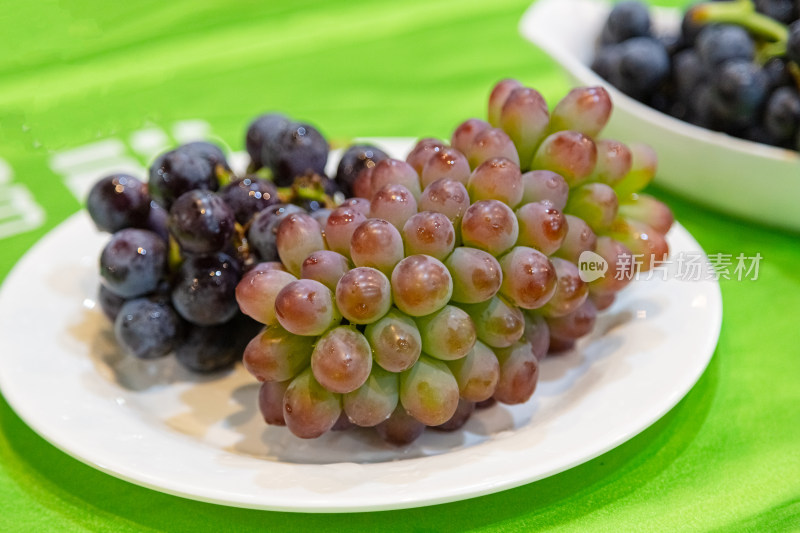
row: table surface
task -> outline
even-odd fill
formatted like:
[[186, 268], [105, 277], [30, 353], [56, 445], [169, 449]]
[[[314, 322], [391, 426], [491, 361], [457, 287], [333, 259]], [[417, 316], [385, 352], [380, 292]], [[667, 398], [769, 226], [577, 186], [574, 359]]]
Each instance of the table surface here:
[[[498, 78], [512, 76], [539, 89], [552, 104], [569, 88], [555, 64], [517, 35], [517, 25], [528, 0], [371, 2], [364, 0], [269, 2], [144, 1], [135, 3], [71, 1], [14, 2], [0, 13], [0, 80], [0, 280], [36, 240], [80, 208], [80, 193], [108, 167], [142, 169], [162, 144], [204, 134], [241, 151], [247, 120], [261, 112], [276, 109], [317, 124], [332, 141], [342, 143], [355, 136], [445, 136], [464, 118], [484, 115], [487, 92]], [[708, 253], [762, 255], [758, 280], [721, 280], [725, 316], [718, 346], [709, 368], [684, 400], [646, 431], [616, 449], [562, 474], [495, 495], [427, 508], [367, 514], [303, 515], [234, 509], [182, 499], [135, 486], [95, 470], [57, 450], [29, 429], [0, 397], [0, 529], [20, 531], [269, 530], [385, 529], [417, 531], [618, 530], [800, 530], [800, 344], [797, 322], [800, 305], [800, 238], [713, 213], [655, 189]]]

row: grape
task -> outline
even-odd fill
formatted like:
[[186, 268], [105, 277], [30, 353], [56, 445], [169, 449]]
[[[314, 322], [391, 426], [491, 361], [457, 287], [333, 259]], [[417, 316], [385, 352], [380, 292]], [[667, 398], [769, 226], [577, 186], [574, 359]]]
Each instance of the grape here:
[[789, 33], [786, 54], [787, 58], [800, 66], [800, 22], [796, 21], [789, 26]]
[[595, 252], [603, 258], [608, 263], [608, 269], [604, 276], [595, 280], [590, 283], [590, 291], [598, 293], [609, 293], [618, 292], [628, 284], [633, 278], [634, 269], [635, 265], [632, 253], [625, 245], [607, 236], [602, 236], [597, 239]]
[[664, 45], [656, 39], [648, 37], [635, 37], [617, 45], [619, 57], [616, 70], [612, 74], [610, 81], [617, 87], [627, 94], [639, 99], [644, 99], [660, 87], [669, 76], [670, 68], [669, 56]]
[[397, 374], [385, 370], [377, 365], [373, 365], [371, 372], [365, 383], [356, 390], [346, 393], [342, 398], [344, 411], [351, 422], [358, 426], [365, 427], [372, 427], [388, 419], [399, 403], [399, 379]]
[[631, 38], [650, 35], [650, 18], [647, 6], [639, 1], [623, 1], [614, 5], [603, 28], [602, 35], [602, 41], [605, 43], [619, 43]]
[[585, 251], [594, 251], [596, 246], [597, 238], [590, 226], [582, 219], [572, 215], [564, 215], [567, 222], [567, 234], [563, 241], [561, 246], [554, 254], [565, 259], [578, 264], [580, 255]]
[[438, 311], [429, 315], [417, 318], [417, 324], [421, 335], [423, 352], [440, 360], [454, 360], [465, 356], [472, 348], [476, 340], [476, 332], [474, 324], [468, 314], [461, 309], [451, 305], [447, 305]]
[[441, 179], [432, 183], [426, 187], [421, 196], [419, 203], [419, 207], [420, 211], [431, 211], [441, 213], [448, 217], [455, 228], [458, 227], [463, 216], [470, 204], [469, 196], [465, 186], [461, 183], [454, 180], [446, 179]]
[[391, 277], [392, 295], [395, 305], [406, 314], [417, 317], [430, 314], [442, 308], [451, 298], [453, 287], [452, 279], [446, 267], [438, 260], [428, 255], [411, 255], [400, 261], [392, 272]]
[[371, 209], [371, 205], [370, 201], [363, 197], [351, 197], [353, 198], [348, 198], [338, 207], [350, 207], [361, 213], [366, 217], [368, 217]]
[[320, 228], [325, 228], [327, 221], [329, 217], [333, 210], [326, 208], [320, 208], [310, 212], [311, 217], [319, 224]]
[[755, 52], [754, 43], [747, 31], [739, 26], [723, 24], [706, 26], [699, 34], [697, 38], [696, 49], [707, 70], [722, 65], [725, 61], [738, 59], [750, 61], [754, 58]]
[[455, 302], [464, 303], [479, 303], [490, 299], [499, 291], [502, 280], [502, 273], [500, 265], [495, 257], [484, 251], [469, 247], [459, 247], [445, 260], [445, 264], [450, 272], [453, 280], [453, 291], [452, 298]]
[[383, 440], [389, 443], [400, 446], [409, 444], [418, 438], [424, 431], [425, 425], [409, 414], [399, 402], [397, 406], [389, 418], [375, 427], [377, 433]]
[[587, 299], [573, 312], [563, 316], [548, 318], [547, 323], [550, 333], [554, 336], [563, 339], [577, 339], [586, 335], [592, 331], [596, 320], [597, 309], [591, 299]]
[[570, 130], [579, 132], [591, 137], [597, 137], [608, 121], [613, 107], [609, 93], [602, 87], [579, 87], [571, 90], [554, 108], [550, 122], [550, 131], [557, 131]]
[[308, 124], [292, 123], [277, 136], [271, 159], [271, 167], [276, 186], [290, 186], [295, 177], [311, 174], [324, 175], [329, 149], [328, 143], [318, 130]]
[[623, 179], [627, 175], [631, 168], [632, 164], [632, 154], [630, 149], [624, 143], [609, 139], [596, 140], [597, 154], [597, 161], [591, 179], [613, 187]]
[[497, 200], [480, 200], [471, 205], [464, 214], [461, 224], [462, 239], [465, 245], [472, 246], [487, 251], [496, 257], [512, 247], [516, 242], [519, 235], [519, 229], [518, 222], [512, 210], [505, 204]]
[[632, 219], [617, 218], [609, 231], [609, 236], [619, 241], [630, 249], [638, 267], [642, 271], [647, 271], [665, 261], [669, 252], [669, 247], [664, 236], [646, 224]]
[[232, 181], [219, 192], [220, 196], [233, 212], [237, 222], [243, 225], [247, 224], [257, 213], [270, 206], [279, 203], [279, 200], [276, 187], [269, 181], [253, 176], [248, 176]]
[[331, 427], [330, 431], [345, 431], [356, 427], [356, 425], [351, 422], [344, 411], [343, 406], [340, 415], [335, 424]]
[[560, 211], [564, 209], [568, 199], [569, 187], [564, 178], [554, 172], [547, 170], [535, 170], [524, 173], [521, 177], [523, 188], [522, 204], [533, 202], [547, 201], [551, 203], [554, 208]]
[[142, 225], [143, 229], [147, 229], [157, 234], [165, 243], [169, 242], [170, 235], [168, 228], [168, 220], [169, 216], [168, 211], [156, 202], [151, 200], [149, 213], [146, 222]]
[[259, 410], [265, 422], [271, 425], [286, 426], [283, 414], [283, 400], [290, 381], [280, 382], [263, 382], [259, 388], [258, 401]]
[[119, 312], [119, 311], [126, 301], [126, 299], [110, 291], [102, 282], [99, 286], [97, 300], [103, 313], [112, 321], [114, 321]]
[[456, 237], [453, 225], [448, 217], [444, 214], [430, 211], [424, 211], [414, 215], [407, 220], [402, 229], [402, 235], [405, 246], [406, 255], [422, 254], [429, 255], [442, 261], [453, 251]]
[[261, 328], [259, 324], [239, 314], [237, 317], [226, 323], [213, 326], [206, 326], [188, 325], [188, 330], [182, 342], [178, 344], [175, 350], [176, 359], [182, 366], [196, 373], [211, 373], [232, 367], [236, 361], [240, 360], [249, 339], [257, 332], [256, 327]]
[[456, 410], [459, 398], [458, 384], [449, 369], [444, 362], [422, 355], [413, 367], [403, 372], [400, 376], [400, 401], [409, 414], [424, 424], [431, 426], [443, 424], [452, 417]]
[[755, 0], [754, 3], [757, 11], [764, 14], [785, 24], [790, 24], [797, 19], [797, 9], [791, 0]]
[[372, 195], [368, 198], [372, 199], [375, 193], [385, 186], [397, 184], [404, 186], [409, 190], [417, 201], [420, 197], [421, 192], [418, 174], [412, 166], [404, 161], [393, 159], [385, 159], [376, 164], [372, 171], [371, 177]]
[[298, 278], [287, 272], [275, 269], [270, 263], [260, 263], [244, 274], [235, 289], [236, 300], [242, 312], [261, 323], [269, 325], [277, 325], [277, 318], [275, 314], [275, 300], [281, 289]]
[[344, 393], [354, 391], [364, 384], [370, 373], [372, 365], [371, 349], [366, 337], [352, 326], [340, 326], [327, 331], [323, 336], [319, 338], [312, 353], [311, 362], [312, 371], [317, 381], [330, 392]]
[[402, 236], [394, 226], [385, 220], [372, 218], [362, 222], [353, 233], [350, 245], [350, 256], [355, 265], [375, 268], [389, 276], [397, 263], [404, 257]]
[[522, 337], [524, 330], [524, 319], [523, 314], [519, 308], [510, 304], [498, 296], [484, 302], [460, 306], [471, 316], [475, 326], [478, 339], [491, 347], [509, 347]]
[[525, 312], [524, 317], [525, 327], [523, 337], [524, 340], [531, 345], [531, 349], [534, 354], [540, 361], [546, 357], [550, 341], [550, 330], [547, 322], [539, 313]]
[[619, 210], [619, 214], [624, 217], [630, 218], [645, 223], [660, 233], [665, 234], [669, 231], [674, 221], [674, 216], [669, 208], [662, 202], [647, 194], [640, 193], [631, 195], [626, 201], [620, 204]]
[[610, 307], [614, 303], [615, 299], [615, 293], [611, 292], [591, 292], [590, 290], [589, 298], [594, 304], [597, 310], [598, 311], [602, 311]]
[[366, 327], [365, 334], [372, 348], [375, 362], [383, 368], [391, 372], [400, 372], [409, 368], [417, 361], [421, 353], [422, 342], [420, 333], [413, 319], [396, 309], [392, 309], [381, 318]]
[[526, 402], [532, 395], [537, 385], [539, 373], [539, 362], [529, 343], [525, 342], [518, 342], [508, 347], [494, 349], [500, 366], [499, 379], [493, 397], [504, 404], [518, 404]]
[[499, 363], [492, 349], [480, 341], [476, 341], [471, 351], [464, 357], [447, 363], [459, 386], [460, 396], [464, 399], [475, 402], [479, 402], [490, 398], [494, 392], [499, 378]]
[[478, 133], [464, 153], [467, 157], [471, 168], [475, 168], [485, 161], [492, 158], [499, 157], [504, 157], [510, 160], [514, 163], [519, 166], [520, 160], [515, 146], [510, 137], [501, 128], [489, 128]]
[[346, 197], [351, 196], [353, 192], [353, 185], [361, 172], [368, 168], [372, 168], [380, 161], [388, 158], [387, 154], [373, 145], [365, 144], [356, 144], [349, 147], [344, 153], [338, 165], [336, 176], [336, 180]]
[[500, 127], [502, 109], [509, 96], [513, 90], [524, 87], [518, 80], [506, 78], [500, 81], [496, 84], [491, 92], [489, 99], [488, 116], [489, 123], [493, 126]]
[[519, 226], [519, 236], [516, 244], [535, 248], [546, 255], [552, 255], [560, 248], [568, 232], [568, 226], [566, 217], [548, 201], [528, 203], [517, 209], [516, 214]]
[[302, 264], [300, 276], [302, 278], [315, 280], [321, 283], [335, 292], [338, 281], [350, 270], [350, 264], [347, 258], [342, 255], [332, 251], [326, 250], [320, 250], [310, 254]]
[[432, 155], [447, 147], [440, 140], [432, 138], [424, 138], [419, 140], [413, 149], [409, 153], [405, 161], [414, 169], [417, 174], [421, 174], [425, 164]]
[[321, 334], [341, 320], [341, 316], [334, 302], [333, 293], [323, 284], [314, 280], [306, 279], [300, 279], [289, 283], [278, 292], [275, 301], [275, 312], [278, 322], [288, 331], [297, 335], [308, 336], [315, 336]]
[[326, 248], [320, 225], [310, 216], [304, 213], [292, 213], [285, 217], [280, 223], [278, 227], [276, 243], [278, 254], [281, 261], [290, 273], [299, 276], [303, 262], [310, 253]]
[[433, 426], [432, 429], [448, 432], [457, 430], [464, 426], [471, 416], [475, 409], [475, 403], [460, 398], [458, 404], [456, 411], [450, 419], [443, 424], [437, 426]]
[[254, 217], [247, 234], [248, 243], [254, 251], [256, 251], [262, 261], [274, 261], [278, 259], [277, 245], [276, 244], [278, 227], [284, 218], [290, 214], [304, 212], [300, 207], [293, 205], [276, 204], [261, 211]]
[[181, 321], [172, 308], [167, 304], [145, 298], [139, 298], [125, 302], [120, 309], [116, 317], [114, 330], [117, 341], [126, 353], [142, 359], [151, 359], [165, 356], [174, 349], [181, 327]]
[[253, 170], [257, 170], [263, 166], [269, 167], [272, 166], [277, 148], [278, 139], [289, 127], [291, 123], [289, 119], [282, 114], [274, 113], [259, 115], [249, 126], [245, 138], [246, 149], [251, 158]]
[[760, 66], [753, 63], [749, 60], [730, 60], [721, 65], [717, 74], [711, 80], [712, 99], [711, 100], [712, 112], [731, 126], [747, 126], [755, 122], [768, 96], [768, 79]]
[[368, 218], [366, 214], [352, 206], [341, 206], [333, 210], [328, 218], [325, 227], [325, 239], [329, 249], [338, 253], [346, 257], [350, 257], [350, 245], [353, 234], [358, 226]]
[[630, 194], [638, 192], [649, 184], [655, 175], [657, 164], [657, 156], [654, 150], [648, 145], [641, 143], [633, 143], [629, 145], [632, 155], [632, 164], [631, 169], [627, 175], [613, 187], [620, 199], [626, 199]]
[[617, 214], [619, 204], [617, 196], [611, 187], [603, 183], [587, 183], [575, 188], [571, 192], [565, 211], [584, 220], [590, 226], [594, 232], [598, 233], [610, 227]]
[[368, 267], [359, 267], [351, 270], [342, 276], [335, 288], [336, 303], [342, 315], [353, 324], [369, 324], [375, 321], [387, 313], [391, 306], [391, 288], [388, 278], [378, 270]]
[[485, 200], [498, 200], [505, 203], [510, 207], [514, 207], [521, 201], [523, 194], [523, 188], [520, 169], [517, 165], [505, 158], [493, 158], [487, 160], [477, 167], [469, 177], [468, 192], [472, 201]]
[[475, 406], [476, 410], [489, 408], [495, 405], [498, 402], [493, 398], [488, 398], [487, 400], [476, 402]]
[[424, 165], [421, 174], [421, 185], [423, 189], [435, 181], [441, 179], [452, 179], [460, 182], [466, 185], [470, 175], [470, 166], [465, 156], [459, 151], [453, 148], [442, 148], [431, 156]]
[[87, 209], [97, 228], [102, 231], [113, 232], [129, 227], [142, 227], [146, 224], [150, 210], [150, 199], [145, 185], [134, 177], [124, 174], [114, 174], [103, 178], [94, 184], [87, 198]]
[[173, 201], [183, 194], [191, 190], [201, 189], [215, 191], [219, 186], [216, 169], [216, 161], [207, 157], [195, 146], [183, 145], [156, 158], [149, 171], [149, 192], [152, 197], [166, 208], [170, 207]]
[[289, 430], [295, 435], [301, 438], [316, 438], [331, 429], [337, 421], [341, 412], [341, 399], [340, 395], [328, 391], [315, 380], [310, 369], [306, 369], [292, 380], [284, 395], [283, 408], [284, 419]]
[[580, 274], [577, 266], [573, 263], [564, 259], [557, 258], [553, 258], [552, 263], [558, 278], [556, 289], [554, 294], [542, 309], [542, 313], [547, 317], [558, 317], [566, 315], [572, 312], [580, 306], [586, 299], [588, 295], [588, 285], [580, 278]]
[[[374, 167], [367, 167], [357, 177], [353, 183], [352, 188], [352, 194], [357, 197], [368, 198], [372, 198], [372, 174]], [[368, 210], [366, 214], [368, 214]]]
[[189, 253], [208, 254], [222, 250], [232, 237], [235, 223], [234, 213], [222, 199], [221, 197], [209, 191], [201, 190], [192, 190], [182, 195], [175, 200], [171, 207], [168, 224], [170, 232], [183, 250]]
[[597, 158], [597, 149], [592, 139], [582, 133], [571, 131], [561, 131], [549, 135], [540, 145], [533, 159], [532, 169], [548, 169], [561, 175], [571, 188], [589, 177], [594, 169]]
[[512, 140], [518, 153], [518, 158], [522, 167], [528, 167], [538, 146], [546, 135], [550, 119], [547, 104], [539, 92], [530, 88], [520, 87], [511, 91], [502, 107], [500, 118], [500, 125]]
[[235, 293], [240, 274], [236, 261], [227, 254], [219, 253], [214, 255], [189, 257], [183, 263], [176, 276], [171, 295], [173, 306], [183, 318], [196, 325], [207, 326], [221, 324], [231, 319], [238, 310]]
[[695, 49], [691, 48], [682, 51], [675, 55], [673, 59], [675, 84], [679, 96], [684, 100], [688, 99], [699, 85], [701, 83], [706, 81], [708, 72]]
[[795, 89], [791, 87], [780, 87], [773, 92], [768, 100], [765, 112], [764, 120], [765, 126], [770, 134], [779, 142], [787, 142], [794, 138], [800, 129], [800, 93]]
[[389, 184], [376, 191], [372, 199], [371, 205], [370, 218], [374, 218], [386, 220], [400, 230], [408, 219], [417, 212], [417, 204], [416, 200], [412, 194], [405, 186], [397, 184]]
[[100, 272], [103, 282], [110, 291], [124, 298], [130, 298], [148, 293], [156, 289], [160, 280], [165, 272], [167, 249], [163, 240], [154, 233], [146, 230], [127, 228], [115, 233], [102, 251], [100, 258]]
[[575, 345], [575, 339], [562, 339], [551, 335], [550, 341], [550, 345], [548, 351], [548, 356], [554, 355], [558, 355], [573, 349]]
[[525, 309], [533, 309], [541, 307], [549, 301], [556, 291], [556, 271], [553, 265], [544, 254], [532, 248], [523, 246], [517, 246], [499, 259], [503, 275], [500, 293], [518, 306]]
[[244, 349], [243, 358], [244, 367], [259, 381], [285, 381], [294, 377], [309, 364], [315, 339], [311, 337], [295, 335], [278, 326], [269, 326], [253, 338]]
[[489, 123], [479, 119], [473, 118], [467, 120], [458, 126], [454, 131], [451, 138], [451, 146], [463, 154], [468, 148], [477, 134], [486, 129], [491, 128]]

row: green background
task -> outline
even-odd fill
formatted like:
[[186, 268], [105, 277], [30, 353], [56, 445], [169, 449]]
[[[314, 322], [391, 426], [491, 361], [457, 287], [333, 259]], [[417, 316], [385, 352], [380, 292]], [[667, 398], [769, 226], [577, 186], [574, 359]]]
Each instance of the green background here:
[[[26, 249], [81, 206], [48, 165], [52, 153], [112, 136], [125, 137], [139, 128], [197, 118], [208, 120], [216, 134], [238, 151], [249, 118], [274, 108], [317, 124], [331, 140], [358, 136], [446, 136], [464, 117], [483, 116], [488, 91], [495, 80], [510, 75], [539, 89], [552, 103], [567, 91], [567, 81], [549, 59], [518, 36], [517, 25], [528, 0], [375, 2], [360, 0], [269, 2], [142, 1], [137, 3], [66, 1], [4, 3], [0, 18], [0, 156], [14, 168], [15, 181], [26, 185], [48, 216], [43, 227], [0, 241], [0, 278], [4, 277]], [[708, 253], [763, 255], [758, 281], [721, 281], [725, 319], [713, 362], [692, 391], [669, 414], [634, 439], [592, 461], [542, 481], [478, 499], [413, 510], [347, 515], [302, 515], [242, 510], [195, 502], [150, 491], [103, 474], [65, 455], [33, 433], [0, 398], [0, 529], [13, 531], [268, 530], [384, 529], [420, 531], [619, 530], [800, 530], [800, 349], [797, 324], [800, 301], [800, 248], [797, 235], [770, 230], [713, 213], [656, 190]]]

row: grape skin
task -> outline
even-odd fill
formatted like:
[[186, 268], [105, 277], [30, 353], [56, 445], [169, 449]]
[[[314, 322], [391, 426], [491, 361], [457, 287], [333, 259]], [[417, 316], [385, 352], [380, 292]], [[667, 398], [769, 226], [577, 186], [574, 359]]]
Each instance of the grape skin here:
[[460, 399], [455, 412], [451, 418], [446, 422], [440, 425], [430, 427], [433, 429], [438, 431], [449, 432], [455, 431], [464, 426], [471, 416], [475, 409], [475, 403], [464, 399]]
[[442, 360], [455, 360], [463, 357], [471, 351], [476, 341], [476, 332], [474, 324], [468, 314], [460, 308], [451, 305], [447, 305], [433, 314], [417, 318], [416, 320], [422, 340], [422, 350], [427, 354]]
[[518, 245], [532, 247], [547, 255], [552, 255], [561, 247], [568, 232], [568, 225], [566, 217], [548, 201], [526, 203], [516, 211], [519, 227]]
[[397, 184], [390, 184], [384, 186], [375, 193], [371, 203], [370, 218], [376, 218], [385, 220], [389, 222], [401, 231], [407, 220], [417, 213], [417, 201], [409, 190], [405, 186]]
[[571, 90], [555, 107], [551, 116], [550, 129], [554, 131], [570, 130], [579, 132], [591, 137], [597, 137], [608, 121], [613, 107], [610, 95], [603, 87], [579, 87]]
[[529, 343], [534, 354], [540, 361], [546, 357], [550, 341], [550, 331], [547, 320], [539, 314], [531, 312], [524, 312], [525, 327], [524, 334], [524, 339]]
[[196, 256], [187, 258], [181, 267], [173, 284], [171, 295], [173, 306], [183, 318], [196, 325], [207, 326], [221, 324], [230, 320], [238, 311], [235, 292], [240, 276], [239, 268], [237, 262], [227, 254], [220, 253], [210, 256]]
[[124, 298], [130, 298], [146, 294], [156, 289], [165, 271], [167, 250], [164, 241], [154, 233], [146, 230], [127, 228], [115, 233], [100, 254], [100, 272], [103, 282], [110, 291]]
[[556, 291], [556, 270], [553, 265], [544, 254], [530, 247], [517, 246], [499, 260], [503, 275], [500, 291], [503, 295], [518, 306], [524, 309], [535, 309], [543, 306], [552, 298]]
[[454, 131], [451, 137], [451, 143], [452, 147], [462, 153], [465, 153], [478, 133], [492, 127], [488, 122], [475, 118], [471, 118], [460, 124]]
[[505, 204], [497, 200], [481, 200], [474, 203], [467, 209], [461, 222], [461, 235], [464, 244], [487, 251], [497, 257], [512, 247], [517, 241], [519, 234], [519, 226], [516, 217], [511, 209]]
[[592, 139], [582, 133], [571, 131], [560, 131], [552, 134], [543, 140], [537, 151], [532, 163], [532, 169], [544, 169], [553, 171], [561, 175], [572, 188], [589, 177], [595, 168], [597, 157], [597, 148]]
[[447, 366], [442, 362], [427, 356], [423, 355], [412, 368], [402, 373], [400, 377], [400, 401], [409, 414], [426, 425], [433, 426], [443, 424], [451, 418], [457, 409], [459, 397], [458, 384]]
[[400, 402], [388, 419], [375, 426], [376, 432], [380, 437], [384, 441], [397, 446], [401, 446], [408, 445], [419, 437], [424, 431], [426, 426], [408, 413]]
[[350, 262], [345, 256], [329, 250], [320, 250], [310, 254], [302, 263], [300, 277], [306, 279], [311, 279], [321, 283], [334, 292], [339, 281], [351, 268]]
[[402, 235], [404, 242], [406, 255], [425, 254], [443, 261], [454, 249], [456, 236], [454, 226], [445, 214], [429, 211], [423, 211], [413, 215], [407, 220], [402, 229]]
[[503, 104], [500, 116], [500, 126], [509, 136], [513, 142], [519, 155], [519, 164], [523, 167], [528, 168], [538, 146], [546, 135], [550, 124], [550, 117], [547, 104], [541, 94], [536, 90], [525, 87], [519, 87], [511, 91]]
[[281, 261], [286, 267], [289, 272], [296, 276], [300, 276], [302, 264], [309, 254], [325, 248], [325, 244], [320, 226], [311, 216], [304, 213], [295, 213], [287, 216], [279, 223], [276, 242], [278, 254]]
[[386, 159], [377, 163], [372, 171], [371, 176], [372, 193], [369, 198], [372, 199], [377, 191], [387, 185], [401, 185], [405, 187], [409, 190], [416, 200], [420, 199], [421, 190], [418, 175], [416, 171], [411, 165], [404, 161], [395, 159]]
[[502, 272], [500, 264], [495, 257], [485, 251], [469, 247], [459, 247], [446, 259], [445, 263], [451, 274], [453, 281], [453, 289], [452, 300], [461, 303], [477, 303], [485, 301], [492, 297], [499, 291], [502, 281]]
[[464, 358], [446, 362], [458, 384], [461, 398], [475, 402], [483, 401], [491, 397], [494, 393], [499, 377], [500, 366], [496, 356], [492, 349], [480, 341], [476, 341], [472, 349]]
[[466, 157], [459, 151], [453, 148], [443, 148], [433, 154], [424, 165], [420, 177], [421, 185], [423, 189], [438, 179], [452, 179], [466, 185], [470, 175], [470, 167]]
[[385, 220], [371, 218], [361, 223], [353, 233], [350, 244], [350, 256], [356, 266], [375, 268], [388, 276], [404, 256], [402, 236], [394, 226]]
[[411, 255], [399, 262], [392, 272], [391, 277], [392, 295], [395, 305], [402, 311], [411, 316], [421, 316], [428, 315], [442, 308], [452, 298], [453, 284], [449, 271], [439, 260], [427, 255]]
[[469, 194], [472, 201], [483, 200], [498, 200], [513, 208], [522, 200], [523, 188], [520, 170], [518, 166], [506, 158], [491, 158], [479, 165], [471, 174], [467, 185]]
[[479, 340], [493, 348], [506, 347], [511, 345], [521, 338], [524, 332], [524, 319], [522, 311], [517, 307], [510, 304], [502, 298], [496, 296], [491, 299], [478, 304], [460, 305], [471, 317], [476, 328], [477, 336]]
[[263, 382], [259, 388], [258, 401], [259, 410], [265, 422], [270, 425], [285, 426], [286, 424], [283, 413], [283, 400], [287, 389], [291, 382], [287, 380], [282, 382]]
[[87, 198], [86, 206], [93, 221], [99, 230], [113, 233], [127, 227], [144, 227], [147, 221], [151, 206], [150, 197], [144, 184], [137, 179], [126, 174], [114, 174], [103, 178], [94, 184]]
[[372, 348], [375, 362], [383, 368], [391, 372], [400, 372], [409, 368], [418, 360], [421, 354], [422, 346], [421, 334], [414, 320], [397, 309], [392, 309], [380, 319], [368, 325], [365, 330], [365, 334]]
[[501, 118], [502, 109], [512, 91], [523, 86], [518, 80], [507, 78], [498, 82], [491, 91], [488, 103], [488, 120], [491, 125], [495, 127], [499, 127]]
[[365, 383], [357, 389], [343, 395], [343, 408], [350, 421], [357, 426], [366, 427], [373, 427], [389, 418], [399, 403], [399, 375], [387, 371], [375, 364]]
[[235, 288], [236, 300], [242, 312], [261, 323], [269, 325], [277, 325], [277, 318], [275, 314], [275, 300], [281, 289], [298, 278], [289, 273], [272, 268], [271, 263], [260, 263], [246, 273]]
[[546, 201], [552, 204], [553, 208], [562, 211], [566, 205], [568, 198], [569, 190], [569, 186], [562, 176], [549, 170], [534, 170], [522, 174], [521, 178], [523, 186], [523, 194], [521, 202], [523, 204], [534, 202], [542, 202]]
[[470, 200], [466, 187], [461, 183], [454, 180], [444, 179], [440, 179], [427, 186], [423, 192], [419, 204], [420, 211], [431, 211], [441, 213], [448, 217], [455, 228], [460, 227], [460, 222], [465, 212], [470, 206]]
[[526, 402], [532, 395], [537, 385], [539, 372], [539, 363], [531, 348], [530, 344], [526, 342], [518, 342], [508, 347], [495, 349], [496, 354], [500, 367], [499, 379], [493, 397], [504, 404], [518, 404]]
[[329, 249], [349, 258], [350, 256], [350, 245], [353, 234], [358, 226], [363, 222], [367, 220], [367, 215], [352, 205], [350, 206], [341, 206], [333, 210], [327, 220], [325, 227], [325, 239]]
[[114, 331], [118, 344], [128, 353], [140, 359], [150, 359], [162, 357], [171, 352], [177, 343], [182, 324], [178, 316], [168, 304], [146, 298], [139, 298], [125, 302], [120, 309], [116, 317]]
[[286, 425], [293, 434], [299, 437], [308, 439], [318, 437], [332, 428], [339, 418], [341, 411], [341, 399], [340, 395], [328, 391], [315, 380], [310, 368], [308, 368], [292, 380], [285, 393], [283, 403], [283, 412]]
[[183, 251], [198, 254], [207, 254], [222, 250], [232, 237], [234, 230], [235, 218], [233, 212], [220, 196], [208, 191], [198, 190], [192, 190], [182, 195], [175, 200], [170, 209], [168, 223], [170, 233], [175, 239]]
[[341, 315], [335, 304], [332, 291], [317, 281], [308, 279], [300, 279], [289, 283], [278, 292], [275, 302], [275, 312], [278, 322], [288, 331], [297, 335], [308, 336], [320, 335], [341, 320]]
[[581, 254], [585, 251], [595, 251], [597, 242], [597, 236], [588, 224], [581, 218], [567, 214], [565, 217], [567, 224], [567, 233], [562, 242], [561, 246], [555, 253], [555, 255], [577, 264]]
[[552, 264], [558, 277], [558, 279], [555, 292], [547, 303], [542, 309], [542, 313], [547, 317], [558, 317], [567, 315], [577, 309], [586, 299], [588, 295], [588, 286], [580, 277], [578, 268], [573, 262], [558, 258], [552, 258]]
[[369, 376], [372, 366], [372, 358], [370, 345], [364, 335], [351, 326], [339, 326], [328, 331], [318, 340], [311, 356], [311, 366], [315, 379], [324, 387], [331, 392], [342, 393], [352, 392], [362, 386]]
[[418, 175], [422, 173], [425, 164], [433, 155], [447, 147], [440, 140], [432, 138], [424, 138], [419, 140], [413, 149], [408, 154], [406, 161]]
[[339, 310], [344, 317], [353, 324], [371, 324], [387, 313], [391, 307], [392, 301], [391, 288], [389, 280], [385, 275], [378, 270], [368, 267], [357, 267], [346, 273], [339, 281], [335, 290], [336, 303]]
[[295, 335], [278, 326], [269, 326], [251, 340], [245, 348], [243, 355], [243, 363], [246, 369], [259, 381], [285, 381], [292, 378], [309, 364], [314, 341], [313, 337]]

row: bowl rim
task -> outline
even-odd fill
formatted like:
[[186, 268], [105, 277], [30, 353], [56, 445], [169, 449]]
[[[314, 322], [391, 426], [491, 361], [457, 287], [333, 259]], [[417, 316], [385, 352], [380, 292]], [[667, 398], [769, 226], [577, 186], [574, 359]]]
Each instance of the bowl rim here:
[[[610, 93], [615, 106], [625, 107], [645, 121], [694, 140], [753, 156], [785, 162], [800, 162], [800, 152], [743, 139], [720, 132], [701, 127], [671, 116], [634, 99], [621, 91], [597, 74], [560, 44], [558, 32], [550, 31], [550, 25], [541, 23], [547, 20], [547, 8], [557, 3], [563, 5], [576, 5], [591, 3], [601, 5], [611, 5], [606, 0], [537, 0], [524, 12], [518, 27], [520, 34], [526, 39], [541, 49], [563, 68], [582, 83], [602, 86]], [[651, 12], [661, 18], [678, 13], [679, 8], [652, 7]]]

